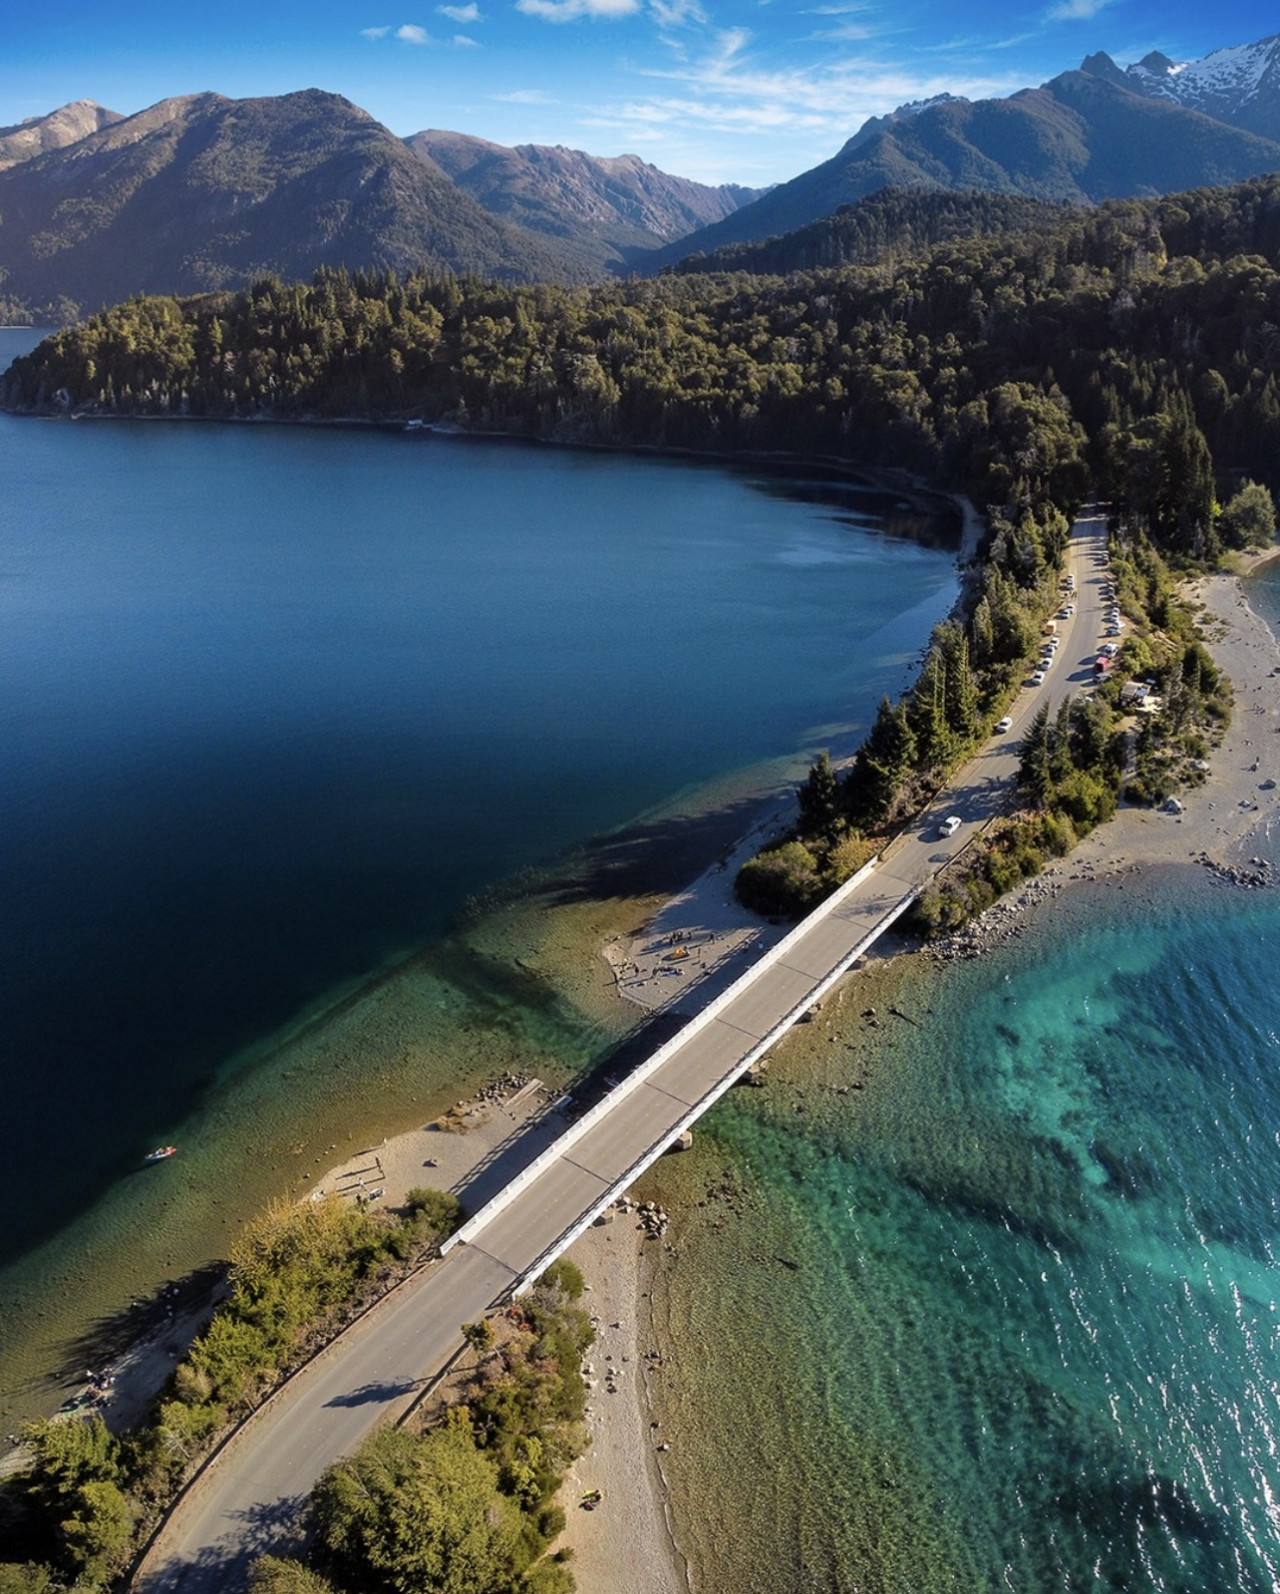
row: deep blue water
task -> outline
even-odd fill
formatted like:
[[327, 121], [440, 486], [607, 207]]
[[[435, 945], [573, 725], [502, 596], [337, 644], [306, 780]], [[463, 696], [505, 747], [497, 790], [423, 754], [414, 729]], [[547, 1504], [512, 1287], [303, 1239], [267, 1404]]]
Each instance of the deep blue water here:
[[[905, 507], [882, 495], [676, 464], [362, 430], [0, 419], [0, 783], [4, 796], [0, 912], [6, 991], [0, 1023], [0, 1160], [9, 1178], [0, 1263], [53, 1232], [200, 1105], [255, 1044], [311, 1007], [444, 933], [468, 895], [630, 821], [682, 791], [747, 770], [758, 788], [801, 754], [864, 723], [955, 596], [953, 555], [885, 534], [884, 519]], [[0, 361], [32, 338], [8, 332]]]

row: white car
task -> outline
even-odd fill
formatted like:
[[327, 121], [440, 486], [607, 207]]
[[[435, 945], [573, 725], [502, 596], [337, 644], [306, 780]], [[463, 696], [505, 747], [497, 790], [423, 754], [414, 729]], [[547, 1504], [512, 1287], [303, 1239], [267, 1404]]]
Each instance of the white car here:
[[1055, 653], [1061, 645], [1059, 637], [1053, 636], [1045, 642], [1045, 651], [1050, 654]]
[[1002, 734], [1008, 732], [1012, 727], [1013, 722], [1011, 716], [1005, 716], [998, 721], [994, 728], [995, 733]]
[[1046, 677], [1044, 670], [1037, 670], [1030, 676], [1030, 684], [1033, 686], [1038, 686], [1044, 683]]
[[962, 821], [959, 816], [952, 815], [943, 820], [939, 828], [939, 834], [942, 839], [949, 838], [960, 828]]

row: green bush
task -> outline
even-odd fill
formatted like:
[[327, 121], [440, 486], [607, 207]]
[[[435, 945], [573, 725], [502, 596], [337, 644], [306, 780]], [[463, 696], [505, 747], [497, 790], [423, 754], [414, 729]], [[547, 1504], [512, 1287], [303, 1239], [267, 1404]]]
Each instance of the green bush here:
[[440, 1239], [446, 1238], [460, 1226], [462, 1215], [459, 1199], [452, 1193], [424, 1187], [414, 1187], [407, 1192], [402, 1210], [407, 1217], [417, 1220], [420, 1226], [430, 1231]]
[[511, 1594], [519, 1571], [520, 1516], [516, 1505], [498, 1491], [498, 1468], [477, 1447], [465, 1420], [452, 1421], [420, 1437], [395, 1428], [381, 1431], [355, 1455], [326, 1470], [313, 1494], [313, 1518], [317, 1540], [343, 1582], [372, 1594]]
[[539, 1286], [559, 1291], [571, 1302], [576, 1302], [585, 1291], [585, 1281], [581, 1271], [576, 1264], [566, 1257], [562, 1257], [547, 1268], [539, 1281]]
[[734, 890], [744, 906], [766, 917], [800, 917], [818, 902], [825, 891], [816, 855], [802, 841], [792, 839], [749, 860], [739, 870]]

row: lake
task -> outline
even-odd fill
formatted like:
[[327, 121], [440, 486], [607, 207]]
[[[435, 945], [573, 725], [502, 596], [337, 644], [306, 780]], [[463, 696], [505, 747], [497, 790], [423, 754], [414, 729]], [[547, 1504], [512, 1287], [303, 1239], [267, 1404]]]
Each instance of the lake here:
[[[5, 807], [0, 922], [6, 953], [0, 1148], [10, 1180], [0, 1260], [0, 1383], [10, 1406], [3, 1344], [59, 1346], [64, 1318], [50, 1299], [80, 1294], [108, 1311], [113, 1285], [132, 1291], [208, 1256], [250, 1199], [283, 1183], [280, 1148], [314, 1140], [356, 1099], [364, 1122], [401, 1119], [508, 1054], [581, 1067], [602, 1039], [544, 991], [524, 991], [449, 934], [470, 899], [645, 819], [670, 840], [693, 814], [737, 814], [799, 773], [817, 748], [848, 749], [956, 598], [954, 553], [936, 545], [939, 528], [892, 494], [806, 470], [786, 473], [366, 429], [0, 418], [1, 759]], [[295, 1043], [319, 1021], [347, 1030], [340, 1050], [299, 1064]], [[418, 984], [392, 1024], [378, 1016], [374, 996], [412, 969]], [[139, 1176], [143, 1153], [172, 1139], [181, 1157]], [[35, 341], [29, 332], [0, 332], [0, 365]]]

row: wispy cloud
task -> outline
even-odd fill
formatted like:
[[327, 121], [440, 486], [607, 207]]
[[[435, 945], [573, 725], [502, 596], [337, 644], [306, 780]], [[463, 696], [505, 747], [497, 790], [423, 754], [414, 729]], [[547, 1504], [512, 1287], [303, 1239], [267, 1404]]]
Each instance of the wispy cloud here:
[[380, 40], [388, 35], [391, 30], [389, 26], [383, 26], [379, 27], [368, 27], [360, 30], [361, 36], [366, 39], [372, 41]]
[[455, 34], [452, 39], [453, 46], [468, 48], [479, 48], [479, 42], [471, 37], [461, 34]]
[[640, 0], [516, 0], [516, 8], [526, 14], [551, 23], [563, 24], [586, 18], [594, 20], [610, 20], [634, 14], [640, 9]]
[[458, 24], [472, 24], [481, 20], [479, 5], [475, 3], [462, 5], [442, 4], [436, 7], [438, 12]]
[[788, 134], [810, 139], [814, 133], [844, 138], [868, 117], [947, 92], [975, 99], [1007, 93], [1021, 85], [1014, 77], [918, 69], [918, 63], [873, 59], [867, 53], [836, 55], [826, 52], [820, 60], [778, 67], [758, 54], [751, 30], [735, 27], [718, 33], [698, 58], [644, 73], [651, 81], [670, 83], [672, 92], [593, 106], [584, 119], [589, 126], [606, 127], [635, 139], [657, 127], [693, 135], [712, 131], [742, 135]]
[[882, 31], [867, 24], [848, 22], [842, 22], [835, 25], [816, 29], [808, 37], [813, 40], [842, 43], [867, 41]]
[[649, 0], [649, 10], [660, 27], [669, 29], [696, 24], [705, 24], [708, 20], [705, 12], [698, 0]]
[[491, 95], [492, 100], [502, 103], [529, 105], [549, 105], [559, 103], [553, 96], [541, 89], [522, 89]]
[[1110, 4], [1112, 0], [1060, 0], [1060, 3], [1054, 5], [1046, 13], [1047, 20], [1056, 21], [1089, 20]]

